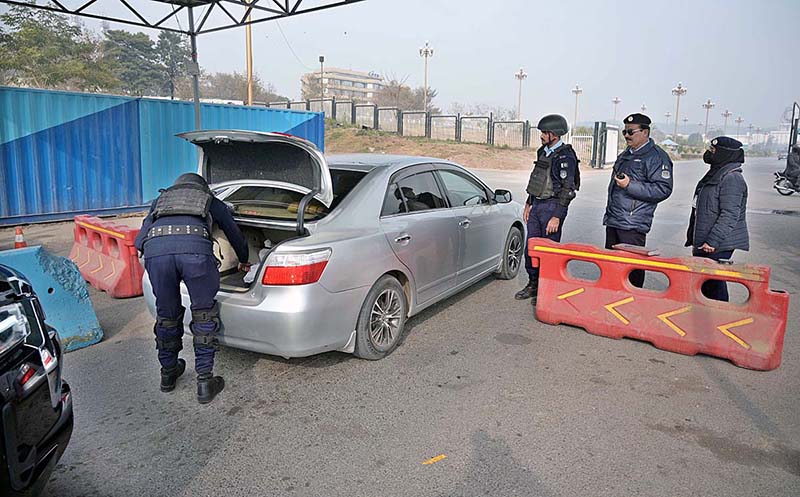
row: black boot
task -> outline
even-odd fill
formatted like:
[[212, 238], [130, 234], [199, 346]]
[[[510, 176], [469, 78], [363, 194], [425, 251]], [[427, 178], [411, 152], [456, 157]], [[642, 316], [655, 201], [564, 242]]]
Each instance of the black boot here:
[[516, 300], [525, 300], [536, 296], [537, 286], [536, 282], [529, 282], [523, 289], [518, 292], [514, 296]]
[[224, 379], [220, 376], [214, 376], [210, 373], [204, 373], [197, 376], [197, 399], [200, 404], [206, 404], [212, 401], [216, 395], [224, 389]]
[[162, 392], [170, 392], [174, 390], [176, 385], [177, 379], [184, 373], [186, 365], [185, 360], [178, 358], [176, 365], [172, 368], [168, 369], [161, 367], [161, 379], [160, 388]]

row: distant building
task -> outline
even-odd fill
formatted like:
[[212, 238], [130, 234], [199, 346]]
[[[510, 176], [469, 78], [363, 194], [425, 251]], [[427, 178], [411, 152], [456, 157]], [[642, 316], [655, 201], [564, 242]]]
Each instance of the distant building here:
[[[325, 98], [332, 97], [370, 102], [378, 91], [384, 87], [384, 78], [378, 74], [373, 72], [368, 73], [336, 68], [326, 68], [322, 74], [322, 80]], [[318, 91], [319, 86], [320, 72], [313, 72], [302, 75], [301, 82], [303, 95], [312, 95]], [[311, 98], [319, 98], [317, 95]]]

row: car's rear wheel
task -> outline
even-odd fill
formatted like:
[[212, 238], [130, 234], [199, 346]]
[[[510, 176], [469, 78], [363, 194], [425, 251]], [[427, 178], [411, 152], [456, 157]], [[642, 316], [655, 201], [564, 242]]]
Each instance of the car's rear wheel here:
[[369, 360], [378, 360], [391, 353], [398, 344], [402, 335], [408, 311], [408, 304], [405, 292], [399, 281], [394, 277], [387, 275], [382, 277], [377, 281], [368, 294], [359, 313], [356, 334], [355, 356]]
[[514, 279], [517, 275], [523, 260], [523, 255], [524, 245], [521, 230], [516, 227], [512, 227], [509, 231], [503, 252], [503, 259], [499, 270], [496, 274], [496, 278], [507, 280]]

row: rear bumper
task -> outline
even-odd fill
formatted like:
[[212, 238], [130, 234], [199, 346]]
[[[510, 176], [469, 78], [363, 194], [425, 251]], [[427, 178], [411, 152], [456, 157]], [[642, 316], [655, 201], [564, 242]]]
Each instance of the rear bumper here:
[[[363, 287], [336, 293], [330, 292], [318, 283], [298, 286], [276, 286], [240, 294], [221, 292], [217, 294], [222, 325], [219, 337], [220, 343], [231, 347], [285, 357], [304, 357], [325, 352], [345, 349], [355, 328], [361, 306], [370, 288]], [[155, 316], [155, 302], [147, 275], [143, 285], [145, 299], [151, 314]], [[188, 294], [182, 285], [182, 305], [189, 310], [190, 304]], [[191, 315], [188, 311], [185, 315], [186, 330], [191, 320]], [[259, 299], [254, 294], [263, 290], [263, 296]]]

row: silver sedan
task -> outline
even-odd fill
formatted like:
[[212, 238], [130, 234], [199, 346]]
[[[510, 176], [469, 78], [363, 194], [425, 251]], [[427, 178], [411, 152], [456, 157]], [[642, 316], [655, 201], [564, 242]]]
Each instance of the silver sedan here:
[[[328, 351], [344, 351], [372, 361], [386, 356], [397, 346], [408, 318], [492, 274], [501, 279], [513, 279], [519, 271], [524, 247], [522, 208], [506, 190], [491, 191], [481, 180], [455, 163], [435, 158], [366, 154], [323, 156], [313, 144], [299, 138], [273, 133], [224, 130], [191, 132], [179, 135], [201, 147], [198, 173], [207, 178], [217, 196], [229, 205], [249, 244], [253, 269], [246, 275], [236, 270], [237, 258], [221, 231], [215, 230], [217, 257], [220, 261], [221, 288], [217, 296], [222, 320], [220, 342], [228, 346], [290, 358], [307, 356]], [[155, 305], [147, 273], [143, 281], [147, 305], [155, 315]], [[188, 292], [182, 287], [183, 306], [190, 307]]]

